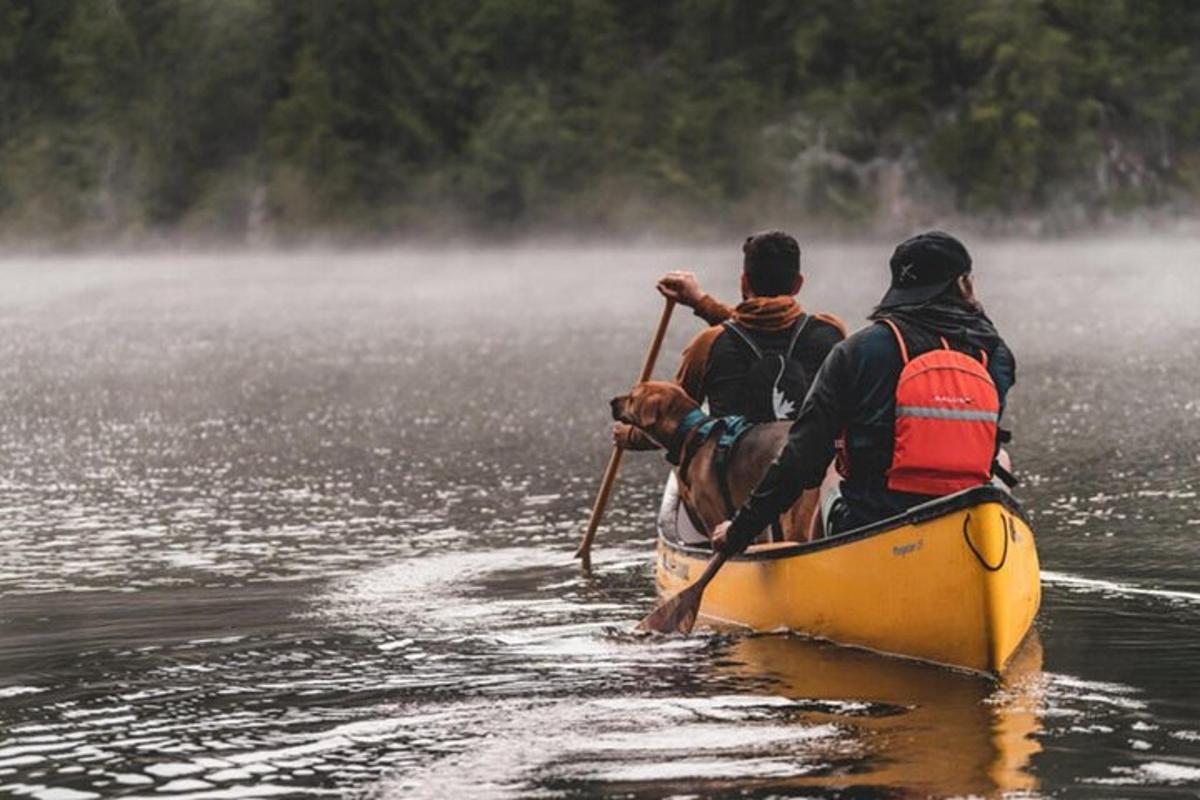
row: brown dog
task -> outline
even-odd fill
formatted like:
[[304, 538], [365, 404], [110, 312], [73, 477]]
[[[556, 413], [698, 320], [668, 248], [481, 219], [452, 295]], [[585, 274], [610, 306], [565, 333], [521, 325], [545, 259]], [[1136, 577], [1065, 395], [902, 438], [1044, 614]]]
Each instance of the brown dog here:
[[[729, 516], [715, 467], [717, 437], [710, 437], [702, 443], [694, 443], [695, 429], [685, 437], [685, 442], [677, 441], [683, 419], [700, 407], [677, 384], [665, 382], [644, 382], [636, 385], [629, 395], [613, 398], [611, 405], [613, 419], [638, 427], [667, 450], [692, 449], [691, 457], [685, 460], [686, 474], [676, 470], [682, 500], [687, 506], [694, 521], [701, 523], [705, 533], [711, 536], [712, 530]], [[726, 479], [732, 501], [737, 508], [745, 501], [784, 446], [791, 423], [782, 421], [755, 425], [739, 438], [728, 465]], [[819, 494], [815, 489], [804, 492], [801, 498], [779, 518], [787, 541], [811, 541], [813, 534], [813, 519]]]

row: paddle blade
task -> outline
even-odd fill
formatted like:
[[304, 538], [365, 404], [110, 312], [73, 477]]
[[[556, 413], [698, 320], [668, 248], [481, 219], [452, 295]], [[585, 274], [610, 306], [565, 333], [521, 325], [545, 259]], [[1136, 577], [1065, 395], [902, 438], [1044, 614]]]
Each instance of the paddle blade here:
[[641, 621], [637, 627], [637, 631], [664, 633], [662, 634], [676, 633], [687, 636], [695, 625], [704, 586], [697, 584], [693, 584], [663, 602]]

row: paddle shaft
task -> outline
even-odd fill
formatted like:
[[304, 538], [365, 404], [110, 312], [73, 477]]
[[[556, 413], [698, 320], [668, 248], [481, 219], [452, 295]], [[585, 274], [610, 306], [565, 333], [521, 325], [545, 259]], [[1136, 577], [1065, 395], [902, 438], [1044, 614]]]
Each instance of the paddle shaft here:
[[[574, 556], [580, 558], [585, 569], [590, 569], [590, 550], [603, 514], [611, 495], [619, 469], [624, 450], [619, 444], [615, 444], [602, 479], [601, 485], [594, 504], [585, 534]], [[657, 360], [675, 304], [673, 299], [667, 298], [654, 337], [648, 350], [637, 383], [646, 382], [650, 377]]]
[[691, 588], [697, 593], [697, 605], [699, 605], [699, 600], [705, 589], [729, 557], [727, 553], [723, 552], [717, 552], [709, 561], [704, 571], [699, 578]]
[[727, 553], [719, 552], [710, 559], [704, 571], [697, 580], [670, 598], [661, 603], [638, 624], [637, 630], [667, 634], [689, 635], [698, 616], [703, 594], [708, 585], [728, 558]]

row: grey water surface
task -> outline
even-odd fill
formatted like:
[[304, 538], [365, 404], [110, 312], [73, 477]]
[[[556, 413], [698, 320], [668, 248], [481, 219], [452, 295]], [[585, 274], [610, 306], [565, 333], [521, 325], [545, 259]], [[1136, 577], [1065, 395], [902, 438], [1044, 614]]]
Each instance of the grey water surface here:
[[[644, 640], [629, 631], [653, 603], [652, 520], [666, 466], [658, 454], [631, 454], [595, 549], [595, 572], [585, 576], [571, 558], [608, 452], [606, 399], [629, 387], [660, 311], [652, 280], [665, 269], [693, 268], [719, 297], [734, 298], [739, 249], [530, 247], [486, 250], [7, 259], [0, 268], [0, 795], [58, 800], [98, 797], [768, 797], [1200, 797], [1200, 241], [1097, 240], [1053, 243], [974, 243], [980, 294], [1019, 357], [1018, 385], [1009, 402], [1021, 498], [1034, 518], [1046, 584], [1037, 633], [1002, 682], [791, 637], [702, 632], [690, 639]], [[859, 325], [885, 285], [886, 244], [808, 246], [804, 303]], [[658, 374], [667, 375], [699, 321], [682, 310], [675, 318]]]

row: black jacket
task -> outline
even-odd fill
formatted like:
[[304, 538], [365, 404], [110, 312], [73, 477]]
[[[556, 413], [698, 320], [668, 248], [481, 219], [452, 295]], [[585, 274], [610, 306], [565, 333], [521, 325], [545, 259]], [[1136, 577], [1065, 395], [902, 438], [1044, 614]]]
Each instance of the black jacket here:
[[[790, 431], [786, 447], [734, 519], [728, 537], [727, 549], [737, 552], [792, 504], [804, 489], [819, 487], [834, 456], [836, 437], [845, 430], [851, 475], [840, 485], [848, 512], [839, 529], [857, 527], [891, 516], [930, 498], [887, 490], [886, 473], [892, 462], [896, 389], [903, 363], [893, 332], [884, 324], [873, 324], [837, 345], [826, 359]], [[982, 345], [988, 353], [988, 371], [996, 385], [1003, 410], [1006, 395], [1015, 382], [1015, 358], [987, 322], [991, 336], [971, 334], [948, 339], [952, 348], [974, 355], [979, 350], [966, 340]], [[936, 336], [905, 327], [910, 350], [911, 357], [941, 345]]]
[[[696, 403], [708, 402], [711, 416], [747, 415], [746, 376], [757, 359], [748, 348], [722, 325], [727, 320], [734, 322], [752, 338], [761, 349], [786, 348], [795, 324], [804, 312], [792, 296], [782, 296], [747, 299], [733, 309], [705, 294], [694, 312], [711, 326], [696, 335], [685, 349], [675, 380]], [[815, 376], [822, 362], [836, 343], [846, 338], [844, 325], [835, 316], [813, 313], [792, 354], [808, 376]], [[633, 429], [624, 444], [628, 449], [643, 450], [658, 448], [658, 444], [640, 431]]]

